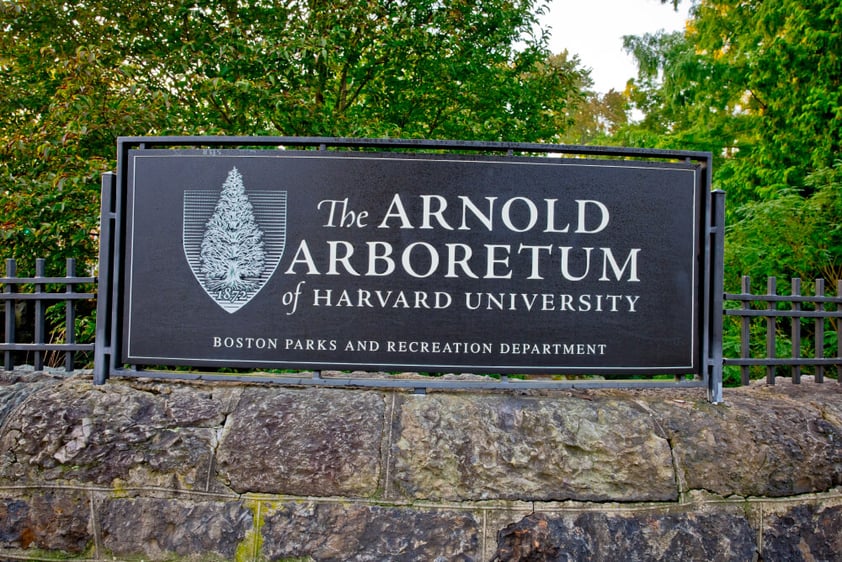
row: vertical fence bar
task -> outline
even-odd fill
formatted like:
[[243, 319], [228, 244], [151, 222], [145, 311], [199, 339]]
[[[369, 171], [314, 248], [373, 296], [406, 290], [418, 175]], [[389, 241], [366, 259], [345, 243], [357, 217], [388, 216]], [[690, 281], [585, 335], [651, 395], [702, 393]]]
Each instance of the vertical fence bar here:
[[[825, 317], [816, 317], [815, 324], [815, 358], [820, 360], [824, 358], [824, 337]], [[825, 307], [824, 303], [819, 301], [825, 296], [825, 284], [824, 279], [815, 279], [815, 295], [817, 299], [815, 306], [816, 311], [824, 311]], [[820, 383], [824, 383], [824, 365], [818, 364], [815, 369], [815, 382]]]
[[[36, 296], [34, 303], [34, 336], [35, 344], [42, 346], [45, 342], [45, 304], [43, 300], [37, 297], [37, 295], [44, 293], [44, 284], [35, 282], [34, 287], [34, 293]], [[37, 348], [34, 354], [34, 369], [37, 371], [42, 371], [44, 367], [44, 352]], [[44, 258], [36, 258], [36, 269], [35, 278], [46, 277]]]
[[[775, 317], [771, 315], [776, 304], [770, 299], [767, 303], [767, 308], [770, 312], [770, 315], [766, 317], [766, 357], [773, 360], [776, 356], [776, 322]], [[775, 384], [775, 365], [767, 365], [766, 370], [767, 384], [771, 385]], [[776, 277], [769, 277], [767, 280], [767, 295], [772, 296], [776, 295]]]
[[[748, 359], [751, 357], [750, 346], [750, 329], [751, 319], [747, 314], [741, 318], [741, 351], [740, 355], [742, 359]], [[741, 375], [741, 383], [744, 387], [750, 384], [750, 366], [746, 365], [740, 365]], [[743, 295], [747, 295], [751, 294], [751, 280], [749, 276], [742, 276], [742, 291]], [[752, 307], [749, 300], [742, 300], [742, 310], [748, 310]]]
[[[4, 301], [5, 317], [5, 344], [15, 344], [15, 314], [16, 302], [10, 299]], [[4, 351], [4, 370], [11, 371], [14, 367], [14, 358], [12, 349]], [[10, 279], [16, 277], [16, 263], [14, 259], [6, 259], [6, 267], [5, 276]], [[4, 290], [4, 294], [11, 294], [16, 292], [16, 286], [12, 283], [6, 283]]]
[[[792, 359], [796, 360], [800, 359], [800, 342], [801, 344], [800, 316], [794, 314], [791, 324], [791, 338], [792, 350], [791, 355]], [[797, 297], [801, 296], [801, 278], [793, 278], [791, 281], [791, 292], [792, 296]], [[801, 366], [796, 364], [791, 367], [792, 384], [800, 384], [801, 370]], [[792, 309], [795, 313], [801, 310], [801, 303], [793, 300], [792, 305]]]
[[[74, 301], [69, 297], [65, 302], [65, 343], [70, 344], [75, 344], [75, 322], [76, 318]], [[72, 371], [74, 367], [75, 355], [73, 351], [69, 350], [65, 352], [65, 370], [68, 372]], [[75, 258], [67, 258], [66, 263], [66, 277], [76, 277]], [[67, 295], [72, 295], [75, 291], [75, 287], [73, 283], [67, 282], [65, 286]]]
[[[838, 361], [837, 364], [837, 383], [842, 385], [842, 318], [836, 318], [837, 346], [836, 356]], [[842, 279], [837, 279], [836, 292], [837, 299], [842, 297]], [[838, 302], [836, 308], [837, 312], [842, 312], [842, 302]]]

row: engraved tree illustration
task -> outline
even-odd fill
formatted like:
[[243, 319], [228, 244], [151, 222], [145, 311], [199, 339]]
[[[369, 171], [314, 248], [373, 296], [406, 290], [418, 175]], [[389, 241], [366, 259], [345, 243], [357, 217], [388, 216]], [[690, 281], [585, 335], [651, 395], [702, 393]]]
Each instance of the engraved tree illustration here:
[[234, 301], [245, 297], [245, 293], [257, 287], [257, 279], [263, 271], [265, 260], [263, 234], [255, 219], [252, 206], [245, 192], [242, 176], [235, 167], [229, 172], [213, 214], [207, 223], [201, 247], [200, 259], [202, 272], [205, 276], [208, 291], [214, 293], [216, 298], [222, 300]]

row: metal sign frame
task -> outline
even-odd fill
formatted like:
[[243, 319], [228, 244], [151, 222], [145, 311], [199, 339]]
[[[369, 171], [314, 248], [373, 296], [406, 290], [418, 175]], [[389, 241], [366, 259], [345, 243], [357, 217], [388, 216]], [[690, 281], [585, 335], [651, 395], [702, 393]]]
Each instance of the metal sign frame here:
[[[126, 137], [118, 139], [117, 172], [103, 174], [99, 291], [95, 367], [95, 381], [100, 385], [111, 375], [213, 380], [246, 380], [296, 385], [389, 387], [406, 388], [422, 391], [433, 388], [484, 389], [630, 387], [706, 387], [713, 403], [721, 401], [722, 354], [721, 349], [721, 327], [724, 214], [724, 193], [710, 191], [711, 155], [703, 152], [675, 151], [521, 143], [301, 137]], [[403, 154], [430, 159], [454, 157], [488, 159], [504, 163], [556, 156], [571, 162], [620, 163], [639, 162], [643, 166], [675, 163], [692, 166], [701, 194], [696, 237], [700, 260], [696, 277], [698, 300], [694, 329], [698, 333], [695, 371], [684, 374], [667, 369], [673, 376], [669, 381], [637, 376], [636, 380], [594, 379], [560, 380], [545, 375], [522, 380], [508, 376], [519, 371], [504, 371], [500, 378], [475, 379], [430, 377], [373, 377], [342, 375], [322, 376], [322, 368], [354, 369], [355, 365], [330, 363], [297, 366], [316, 370], [311, 372], [286, 375], [198, 372], [195, 367], [249, 367], [234, 360], [220, 364], [200, 359], [168, 363], [165, 356], [153, 362], [127, 363], [127, 339], [126, 291], [133, 281], [130, 264], [126, 264], [127, 254], [132, 252], [133, 233], [126, 230], [132, 225], [128, 162], [137, 160], [137, 155], [167, 154], [165, 150], [198, 151], [211, 155], [281, 147], [304, 150], [316, 156], [327, 157], [346, 155], [361, 156], [372, 153]], [[599, 374], [601, 369], [571, 369], [571, 374]], [[172, 370], [177, 365], [194, 367], [191, 371]], [[147, 370], [151, 364], [165, 366], [159, 370]], [[641, 375], [640, 370], [631, 369], [630, 374]], [[522, 373], [541, 372], [540, 367]], [[466, 372], [458, 367], [447, 372]], [[264, 368], [283, 368], [274, 364]], [[384, 370], [391, 370], [384, 361]]]

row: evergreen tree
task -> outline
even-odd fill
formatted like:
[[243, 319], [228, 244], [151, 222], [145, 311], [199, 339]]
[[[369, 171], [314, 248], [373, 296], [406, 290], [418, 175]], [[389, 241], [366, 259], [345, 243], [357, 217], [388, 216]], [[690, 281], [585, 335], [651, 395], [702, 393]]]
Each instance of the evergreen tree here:
[[263, 235], [255, 219], [252, 206], [245, 193], [242, 177], [236, 168], [232, 168], [225, 181], [213, 214], [207, 223], [200, 254], [202, 272], [205, 276], [207, 289], [219, 299], [233, 301], [242, 297], [243, 293], [256, 288], [257, 284], [256, 279], [263, 272], [265, 259]]

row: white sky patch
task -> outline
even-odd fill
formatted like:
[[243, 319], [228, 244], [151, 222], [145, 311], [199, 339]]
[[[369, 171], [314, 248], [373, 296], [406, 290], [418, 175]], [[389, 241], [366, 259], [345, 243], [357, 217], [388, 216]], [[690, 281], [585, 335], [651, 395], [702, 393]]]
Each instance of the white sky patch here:
[[684, 0], [680, 3], [678, 13], [674, 10], [671, 3], [663, 4], [658, 0], [549, 0], [549, 13], [541, 18], [542, 23], [551, 28], [550, 50], [556, 54], [566, 49], [572, 54], [578, 54], [583, 66], [590, 69], [595, 91], [604, 93], [612, 89], [623, 92], [627, 80], [636, 76], [637, 70], [633, 58], [624, 52], [622, 39], [624, 35], [640, 35], [660, 30], [673, 31], [683, 29], [691, 2]]

